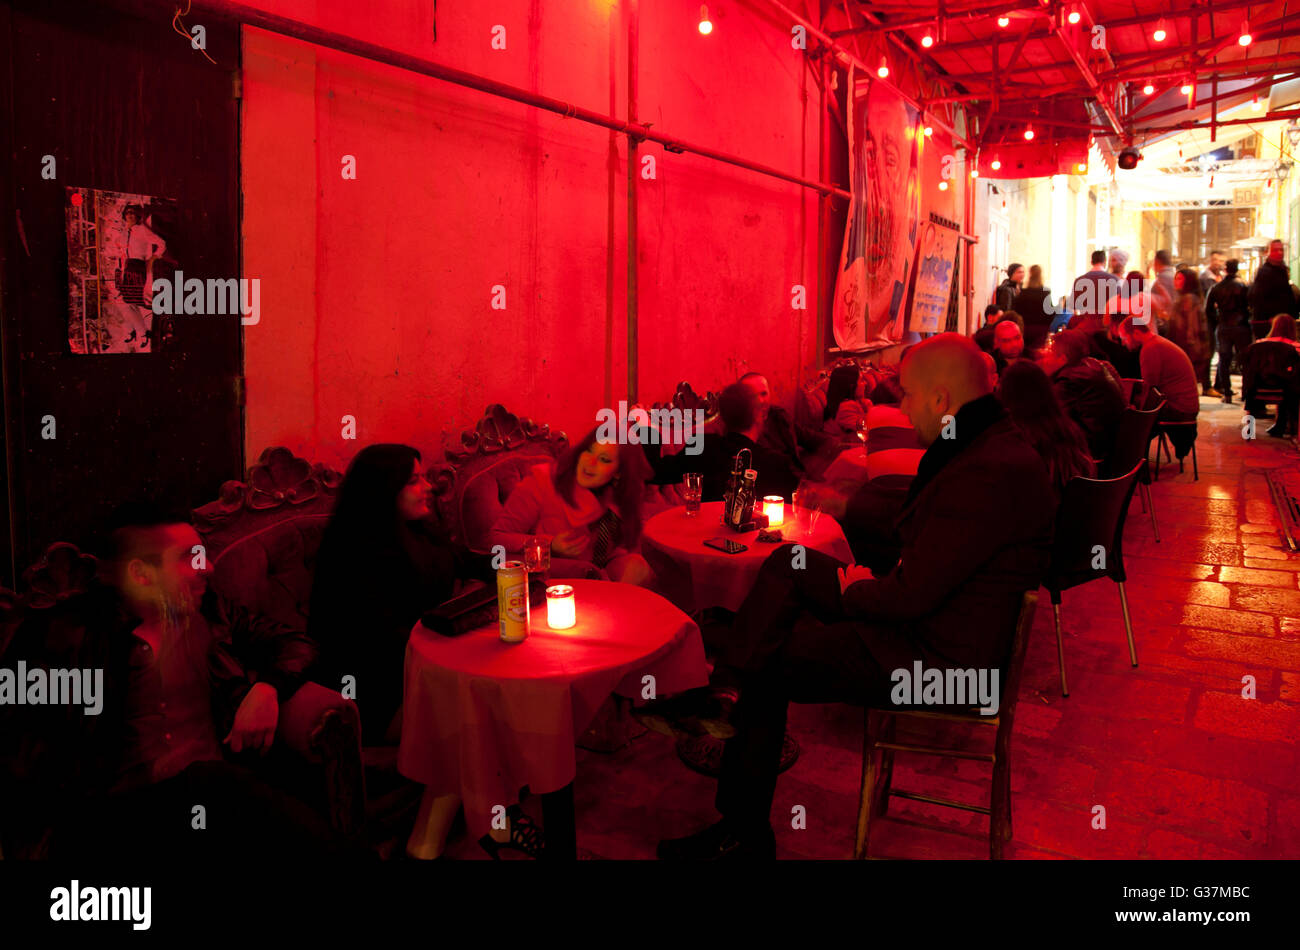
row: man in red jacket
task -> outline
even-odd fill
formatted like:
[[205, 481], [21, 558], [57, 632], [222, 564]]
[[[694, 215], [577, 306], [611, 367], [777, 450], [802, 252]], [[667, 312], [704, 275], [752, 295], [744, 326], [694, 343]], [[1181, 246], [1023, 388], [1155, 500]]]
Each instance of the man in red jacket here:
[[718, 664], [739, 670], [741, 690], [733, 711], [707, 693], [695, 692], [657, 703], [662, 721], [710, 721], [714, 735], [735, 730], [726, 745], [716, 804], [723, 819], [693, 836], [661, 842], [658, 855], [665, 859], [772, 858], [775, 848], [770, 816], [789, 702], [888, 705], [897, 670], [911, 671], [917, 661], [932, 669], [1000, 670], [1005, 663], [1024, 590], [1037, 589], [1048, 561], [1055, 505], [1045, 465], [994, 397], [979, 349], [966, 337], [947, 332], [911, 348], [902, 365], [903, 407], [926, 449], [897, 523], [903, 551], [897, 566], [879, 578], [860, 566], [840, 572], [837, 561], [818, 553], [784, 546], [771, 555], [737, 617], [734, 643]]

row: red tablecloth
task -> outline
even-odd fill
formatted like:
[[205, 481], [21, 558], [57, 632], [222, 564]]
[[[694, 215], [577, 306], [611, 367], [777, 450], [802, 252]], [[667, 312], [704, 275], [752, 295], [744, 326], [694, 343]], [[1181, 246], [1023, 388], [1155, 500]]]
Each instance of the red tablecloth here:
[[[642, 552], [656, 572], [658, 586], [678, 606], [689, 613], [711, 606], [737, 610], [753, 586], [763, 563], [780, 544], [756, 542], [757, 531], [737, 533], [720, 524], [722, 502], [703, 503], [698, 517], [688, 519], [682, 506], [657, 514], [645, 524], [642, 541]], [[808, 537], [799, 532], [792, 507], [787, 504], [785, 523], [781, 528], [784, 543], [800, 544], [825, 553], [845, 564], [853, 563], [852, 552], [840, 526], [831, 516], [822, 513], [813, 532]], [[704, 545], [704, 539], [726, 537], [747, 545], [749, 549], [739, 554], [730, 555]]]
[[642, 675], [653, 675], [658, 696], [707, 684], [707, 668], [698, 626], [663, 597], [640, 587], [601, 581], [573, 580], [577, 625], [559, 632], [546, 627], [546, 606], [533, 610], [530, 636], [519, 645], [501, 642], [496, 625], [458, 637], [444, 637], [416, 624], [406, 648], [403, 725], [397, 765], [401, 773], [441, 794], [460, 793], [471, 834], [480, 835], [489, 829], [493, 806], [514, 804], [524, 784], [537, 794], [558, 790], [572, 782], [576, 774], [575, 739], [588, 728], [601, 704], [614, 692], [631, 697], [642, 696]]

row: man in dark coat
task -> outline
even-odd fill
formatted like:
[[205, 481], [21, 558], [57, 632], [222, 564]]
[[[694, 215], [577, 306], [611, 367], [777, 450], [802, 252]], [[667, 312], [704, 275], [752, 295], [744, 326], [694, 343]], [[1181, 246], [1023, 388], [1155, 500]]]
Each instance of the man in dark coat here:
[[1225, 265], [1225, 273], [1222, 279], [1210, 289], [1206, 301], [1206, 318], [1215, 325], [1215, 341], [1218, 354], [1218, 365], [1214, 388], [1221, 393], [1223, 403], [1232, 403], [1231, 368], [1234, 358], [1240, 359], [1253, 340], [1248, 288], [1238, 277], [1239, 261], [1231, 258]]
[[775, 849], [770, 817], [789, 701], [890, 704], [894, 670], [911, 671], [916, 660], [933, 669], [1001, 670], [1005, 665], [1023, 592], [1037, 588], [1048, 562], [1055, 504], [1045, 465], [990, 392], [988, 374], [978, 348], [967, 338], [947, 332], [913, 346], [902, 363], [903, 407], [927, 448], [897, 524], [903, 547], [899, 563], [880, 578], [859, 567], [837, 574], [838, 562], [818, 553], [784, 545], [770, 556], [736, 620], [736, 638], [718, 663], [739, 670], [741, 687], [732, 718], [725, 697], [699, 690], [654, 704], [659, 721], [677, 725], [703, 724], [718, 736], [734, 731], [726, 746], [716, 804], [724, 819], [698, 834], [660, 843], [660, 857], [678, 859], [773, 858]]
[[1296, 298], [1291, 288], [1288, 268], [1284, 261], [1284, 243], [1280, 240], [1273, 240], [1270, 245], [1268, 257], [1260, 267], [1249, 289], [1249, 299], [1255, 340], [1267, 336], [1274, 316], [1284, 313], [1298, 318]]
[[841, 448], [840, 441], [826, 432], [797, 423], [783, 407], [771, 405], [770, 387], [765, 376], [755, 372], [744, 374], [739, 380], [753, 392], [757, 400], [762, 430], [757, 442], [763, 448], [780, 453], [791, 460], [791, 468], [800, 475], [819, 476]]

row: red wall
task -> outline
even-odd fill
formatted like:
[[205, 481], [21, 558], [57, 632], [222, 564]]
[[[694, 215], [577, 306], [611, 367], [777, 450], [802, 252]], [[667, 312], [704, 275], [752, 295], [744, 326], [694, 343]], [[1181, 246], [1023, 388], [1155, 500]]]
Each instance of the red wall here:
[[[273, 443], [339, 466], [367, 442], [399, 440], [434, 451], [442, 433], [472, 424], [492, 401], [578, 436], [594, 424], [596, 411], [627, 396], [626, 140], [584, 123], [249, 28], [245, 31], [242, 163], [244, 275], [261, 279], [261, 323], [245, 328], [246, 440], [250, 457]], [[639, 395], [646, 402], [668, 398], [678, 380], [716, 390], [750, 367], [767, 372], [778, 398], [791, 402], [796, 385], [821, 361], [816, 349], [816, 196], [803, 188], [647, 143], [639, 151], [655, 158], [657, 178], [639, 181]], [[639, 117], [660, 132], [812, 178], [817, 178], [818, 94], [790, 43], [789, 25], [764, 18], [759, 5], [709, 3], [716, 30], [707, 38], [696, 31], [699, 4], [688, 0], [640, 3]], [[388, 0], [381, 6], [260, 0], [257, 7], [620, 117], [627, 116], [627, 30], [623, 4], [604, 0], [500, 0], [492, 5], [440, 3], [435, 44], [427, 0]], [[806, 285], [809, 310], [791, 309], [793, 284]], [[343, 415], [357, 417], [357, 441], [341, 438]], [[341, 157], [356, 156], [357, 180], [343, 180]], [[492, 27], [506, 26], [506, 51], [491, 49]], [[507, 310], [490, 308], [495, 284], [506, 286]]]

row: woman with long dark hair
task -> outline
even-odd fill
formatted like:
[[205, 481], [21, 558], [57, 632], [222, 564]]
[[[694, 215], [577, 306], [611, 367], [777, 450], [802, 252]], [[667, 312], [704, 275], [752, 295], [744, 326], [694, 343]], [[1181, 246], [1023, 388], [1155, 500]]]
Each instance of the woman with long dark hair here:
[[832, 372], [828, 382], [826, 407], [823, 413], [823, 430], [841, 438], [856, 436], [859, 426], [871, 404], [866, 398], [865, 391], [869, 383], [874, 387], [875, 377], [861, 371], [856, 362], [837, 367]]
[[1024, 360], [1011, 363], [1002, 373], [998, 395], [1012, 419], [1045, 462], [1053, 485], [1059, 497], [1068, 481], [1078, 475], [1094, 477], [1096, 470], [1083, 433], [1064, 410], [1049, 377], [1037, 364]]
[[430, 486], [420, 469], [421, 455], [415, 448], [398, 444], [373, 444], [361, 450], [349, 466], [317, 556], [307, 632], [321, 646], [321, 683], [337, 689], [343, 676], [355, 676], [356, 697], [367, 743], [394, 742], [399, 734], [405, 648], [410, 631], [423, 613], [453, 596], [458, 578], [490, 576], [489, 560], [450, 543], [430, 522]]
[[1211, 353], [1210, 337], [1201, 294], [1199, 275], [1190, 267], [1181, 267], [1175, 272], [1174, 281], [1176, 296], [1170, 307], [1166, 330], [1168, 337], [1186, 353], [1192, 363], [1197, 379], [1201, 386], [1203, 395], [1216, 398], [1222, 395], [1210, 386], [1209, 370]]
[[511, 554], [519, 553], [532, 536], [543, 536], [550, 540], [553, 576], [570, 576], [600, 569], [612, 580], [647, 586], [653, 576], [649, 566], [638, 552], [642, 525], [641, 503], [645, 485], [654, 475], [640, 447], [598, 441], [595, 428], [554, 462], [535, 466], [529, 476], [514, 489], [492, 529], [491, 540]]

